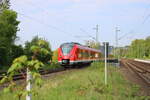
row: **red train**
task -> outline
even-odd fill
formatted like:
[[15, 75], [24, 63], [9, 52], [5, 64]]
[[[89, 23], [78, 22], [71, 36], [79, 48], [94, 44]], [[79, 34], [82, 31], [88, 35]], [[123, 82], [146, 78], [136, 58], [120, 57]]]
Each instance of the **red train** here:
[[96, 61], [100, 59], [101, 58], [101, 54], [100, 50], [90, 48], [86, 46], [84, 46], [78, 43], [70, 42], [72, 43], [65, 43], [60, 46], [60, 48], [58, 48], [58, 62], [62, 65], [64, 66], [73, 65], [88, 64], [94, 61]]

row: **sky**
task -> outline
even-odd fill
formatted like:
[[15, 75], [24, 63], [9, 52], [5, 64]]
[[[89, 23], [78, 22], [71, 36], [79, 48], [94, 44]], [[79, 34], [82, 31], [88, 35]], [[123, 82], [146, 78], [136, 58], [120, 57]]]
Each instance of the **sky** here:
[[59, 47], [62, 43], [67, 42], [78, 42], [84, 44], [86, 40], [93, 40], [89, 36], [95, 37], [96, 31], [94, 29], [98, 23], [99, 27], [98, 38], [100, 43], [108, 41], [111, 45], [115, 45], [115, 30], [117, 26], [120, 31], [118, 33], [119, 42], [119, 46], [124, 46], [130, 44], [132, 40], [137, 39], [145, 38], [150, 35], [150, 0], [11, 0], [11, 9], [15, 10], [18, 14], [18, 19], [20, 22], [19, 27], [20, 31], [17, 33], [20, 39], [17, 42], [17, 44], [23, 44], [27, 41], [31, 41], [34, 36], [38, 36], [43, 38], [50, 42], [53, 51], [54, 50]]

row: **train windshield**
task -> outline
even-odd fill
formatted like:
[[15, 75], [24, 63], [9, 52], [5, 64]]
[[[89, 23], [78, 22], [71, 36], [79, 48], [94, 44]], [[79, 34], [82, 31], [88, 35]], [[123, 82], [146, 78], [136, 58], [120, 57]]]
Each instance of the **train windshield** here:
[[69, 43], [66, 43], [61, 46], [61, 47], [63, 54], [64, 55], [68, 55], [72, 49], [73, 48], [73, 44]]

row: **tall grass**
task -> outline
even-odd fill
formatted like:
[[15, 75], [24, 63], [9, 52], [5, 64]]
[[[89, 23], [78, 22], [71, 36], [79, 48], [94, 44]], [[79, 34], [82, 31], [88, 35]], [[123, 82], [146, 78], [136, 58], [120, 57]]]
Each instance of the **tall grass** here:
[[[149, 100], [150, 98], [148, 97], [139, 97], [137, 94], [139, 87], [135, 85], [130, 83], [127, 81], [123, 79], [122, 75], [118, 72], [118, 68], [110, 66], [108, 68], [108, 85], [104, 85], [104, 64], [102, 63], [93, 63], [90, 67], [82, 69], [80, 69], [72, 71], [68, 71], [63, 74], [59, 75], [54, 76], [56, 77], [50, 78], [45, 80], [43, 86], [40, 88], [34, 87], [34, 89], [38, 91], [38, 95], [34, 96], [33, 95], [33, 100]], [[9, 93], [5, 94], [1, 92], [0, 95], [0, 100], [17, 100], [14, 98], [12, 93]]]

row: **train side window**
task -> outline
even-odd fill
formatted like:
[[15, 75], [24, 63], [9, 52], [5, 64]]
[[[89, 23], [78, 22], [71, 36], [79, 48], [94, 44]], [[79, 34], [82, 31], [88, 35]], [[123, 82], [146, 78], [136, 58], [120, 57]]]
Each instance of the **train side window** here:
[[89, 56], [89, 52], [87, 50], [86, 52], [86, 58], [90, 57]]
[[81, 52], [80, 54], [79, 52], [78, 57], [81, 58], [82, 56]]
[[88, 58], [91, 58], [91, 52], [88, 52]]
[[92, 58], [94, 58], [94, 53], [92, 53]]
[[85, 57], [87, 58], [87, 50], [85, 53]]
[[83, 50], [80, 51], [81, 54], [81, 58], [84, 57]]
[[82, 50], [79, 49], [78, 52], [78, 58], [82, 58]]
[[86, 57], [85, 50], [83, 50], [83, 58], [85, 58]]

